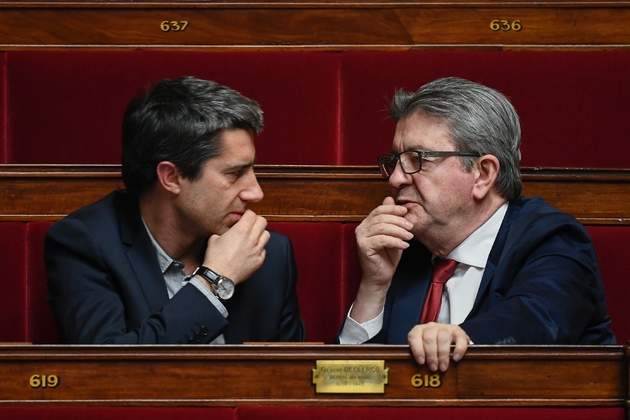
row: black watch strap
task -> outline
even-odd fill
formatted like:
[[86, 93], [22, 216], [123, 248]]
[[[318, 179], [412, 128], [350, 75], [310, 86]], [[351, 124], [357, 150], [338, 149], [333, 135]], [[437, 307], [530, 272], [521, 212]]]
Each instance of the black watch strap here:
[[205, 279], [211, 283], [216, 286], [216, 284], [220, 275], [209, 268], [202, 265], [202, 266], [197, 267], [193, 273], [193, 276], [198, 275], [202, 276]]
[[234, 294], [235, 286], [232, 280], [228, 278], [217, 273], [208, 267], [201, 265], [193, 272], [192, 276], [199, 275], [205, 279], [212, 284], [216, 292], [216, 295], [222, 300], [227, 300], [231, 298]]

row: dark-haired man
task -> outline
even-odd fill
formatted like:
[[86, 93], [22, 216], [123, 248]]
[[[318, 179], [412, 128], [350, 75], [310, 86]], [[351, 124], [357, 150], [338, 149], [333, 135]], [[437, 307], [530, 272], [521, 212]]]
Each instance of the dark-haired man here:
[[131, 101], [124, 115], [122, 139], [122, 173], [126, 190], [117, 191], [55, 223], [46, 235], [45, 254], [49, 287], [48, 296], [64, 343], [113, 344], [241, 343], [247, 341], [303, 341], [304, 332], [295, 289], [297, 276], [291, 243], [286, 237], [266, 230], [266, 220], [247, 208], [248, 204], [260, 201], [264, 197], [253, 170], [255, 159], [254, 135], [262, 131], [262, 111], [256, 102], [225, 86], [191, 77], [183, 77], [173, 80], [163, 80]]

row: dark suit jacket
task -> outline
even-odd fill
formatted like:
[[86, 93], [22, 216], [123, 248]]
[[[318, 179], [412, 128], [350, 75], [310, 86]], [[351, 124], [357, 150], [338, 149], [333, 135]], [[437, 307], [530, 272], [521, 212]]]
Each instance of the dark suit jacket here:
[[138, 204], [121, 192], [114, 192], [97, 202], [79, 210], [54, 224], [46, 234], [45, 255], [49, 286], [48, 295], [60, 332], [61, 341], [65, 343], [100, 344], [153, 344], [208, 343], [222, 333], [227, 343], [241, 343], [247, 341], [303, 341], [305, 333], [299, 311], [296, 290], [297, 275], [291, 243], [288, 238], [273, 232], [267, 245], [265, 263], [249, 279], [237, 286], [233, 297], [224, 303], [230, 315], [225, 319], [211, 302], [193, 285], [187, 284], [169, 301], [164, 278], [159, 267], [155, 250], [141, 220]]
[[[606, 314], [606, 299], [597, 261], [589, 235], [582, 225], [571, 216], [560, 212], [539, 198], [528, 199], [520, 197], [511, 202], [491, 251], [473, 307], [466, 320], [461, 325], [474, 343], [481, 344], [616, 344], [615, 337], [608, 327], [610, 319]], [[419, 321], [432, 274], [431, 253], [417, 241], [412, 240], [411, 246], [405, 250], [389, 289], [384, 314], [384, 323], [381, 331], [371, 342], [398, 344], [407, 343], [407, 334]]]

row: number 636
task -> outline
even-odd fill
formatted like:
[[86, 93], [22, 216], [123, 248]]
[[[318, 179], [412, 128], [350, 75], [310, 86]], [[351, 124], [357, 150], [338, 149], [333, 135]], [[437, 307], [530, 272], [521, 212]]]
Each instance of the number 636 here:
[[498, 30], [506, 31], [511, 31], [509, 30], [518, 31], [522, 30], [521, 20], [515, 20], [511, 22], [507, 20], [492, 20], [490, 23], [490, 27], [492, 31], [500, 31]]

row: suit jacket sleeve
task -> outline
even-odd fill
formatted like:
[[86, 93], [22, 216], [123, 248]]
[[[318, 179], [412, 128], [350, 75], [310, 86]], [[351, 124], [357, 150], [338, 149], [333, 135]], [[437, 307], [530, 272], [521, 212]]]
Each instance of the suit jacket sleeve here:
[[498, 238], [489, 259], [483, 282], [488, 286], [480, 290], [473, 311], [461, 325], [475, 343], [480, 344], [615, 344], [615, 337], [608, 328], [610, 319], [606, 314], [606, 300], [597, 262], [590, 238], [584, 228], [570, 216], [557, 212], [533, 212], [524, 216], [509, 228], [506, 239]]
[[144, 258], [156, 258], [149, 242], [143, 245], [145, 249], [123, 247], [117, 239], [118, 229], [108, 222], [97, 228], [79, 218], [66, 218], [54, 224], [47, 233], [45, 244], [45, 254], [49, 284], [48, 297], [56, 318], [62, 342], [80, 344], [173, 344], [193, 342], [209, 342], [219, 335], [227, 324], [226, 320], [198, 289], [191, 285], [186, 285], [169, 301], [162, 275], [156, 261], [152, 264], [141, 261], [134, 266], [128, 262], [134, 252]]
[[297, 291], [297, 284], [298, 274], [293, 252], [293, 248], [290, 240], [286, 237], [282, 237], [284, 240], [285, 256], [286, 260], [285, 265], [287, 268], [287, 279], [283, 296], [283, 306], [280, 325], [280, 334], [277, 341], [284, 342], [304, 341], [306, 332], [300, 312]]
[[270, 239], [266, 246], [266, 256], [263, 265], [249, 278], [237, 286], [234, 297], [224, 303], [230, 314], [228, 318], [230, 324], [227, 328], [225, 338], [228, 343], [241, 343], [246, 341], [267, 342], [278, 342], [303, 341], [305, 337], [305, 330], [300, 314], [296, 286], [298, 275], [294, 258], [292, 244], [288, 238], [270, 230]]

